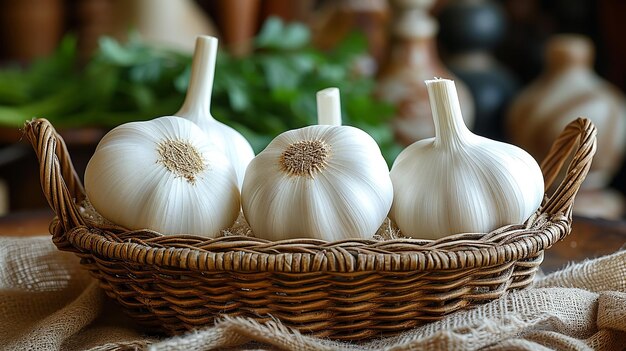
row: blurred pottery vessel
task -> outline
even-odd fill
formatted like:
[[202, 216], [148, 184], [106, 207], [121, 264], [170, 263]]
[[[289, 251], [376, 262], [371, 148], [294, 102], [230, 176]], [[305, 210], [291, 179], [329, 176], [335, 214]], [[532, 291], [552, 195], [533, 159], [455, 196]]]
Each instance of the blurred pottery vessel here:
[[446, 69], [439, 58], [434, 37], [438, 29], [437, 23], [428, 14], [428, 8], [435, 2], [431, 0], [404, 0], [394, 1], [393, 40], [389, 57], [379, 76], [376, 92], [378, 97], [395, 105], [396, 109], [396, 115], [392, 122], [396, 138], [402, 145], [408, 145], [416, 141], [435, 136], [435, 132], [427, 90], [424, 81], [435, 77], [455, 80], [464, 119], [468, 127], [472, 129], [474, 118], [474, 105], [469, 91], [465, 85]]
[[504, 36], [507, 29], [507, 20], [504, 11], [499, 3], [489, 0], [457, 0], [448, 2], [442, 10], [438, 17], [441, 28], [439, 39], [445, 51], [444, 60], [453, 73], [460, 78], [468, 87], [472, 94], [475, 108], [475, 117], [474, 132], [479, 135], [498, 140], [504, 140], [503, 121], [508, 106], [514, 97], [519, 85], [513, 75], [493, 57], [492, 51], [496, 49]]
[[586, 206], [576, 206], [576, 212], [583, 215], [587, 212], [594, 217], [605, 208], [607, 214], [601, 217], [612, 218], [616, 214], [622, 214], [624, 210], [624, 201], [611, 190], [606, 189], [622, 164], [626, 142], [626, 99], [618, 89], [600, 77], [593, 71], [594, 49], [592, 42], [586, 37], [578, 35], [558, 35], [549, 40], [546, 51], [546, 63], [544, 72], [522, 92], [512, 105], [507, 116], [507, 134], [513, 143], [522, 147], [540, 161], [544, 158], [554, 140], [567, 123], [578, 117], [588, 117], [598, 128], [598, 149], [589, 173], [577, 197], [577, 202]]
[[512, 104], [507, 117], [507, 132], [512, 142], [524, 148], [540, 161], [546, 155], [552, 142], [567, 123], [580, 116], [590, 118], [598, 129], [598, 151], [583, 187], [596, 189], [606, 187], [619, 167], [623, 158], [626, 141], [626, 100], [620, 91], [595, 73], [592, 69], [594, 48], [590, 40], [585, 37], [577, 35], [558, 35], [549, 41], [546, 52], [547, 61], [545, 70], [541, 76], [527, 87]]

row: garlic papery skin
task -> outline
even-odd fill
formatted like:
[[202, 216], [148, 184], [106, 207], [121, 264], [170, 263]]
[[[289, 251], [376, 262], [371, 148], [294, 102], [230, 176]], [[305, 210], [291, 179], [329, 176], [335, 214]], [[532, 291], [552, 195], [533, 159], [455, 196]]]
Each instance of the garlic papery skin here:
[[474, 134], [464, 125], [454, 82], [450, 80], [438, 79], [426, 82], [436, 130], [436, 137], [418, 141], [403, 150], [395, 161], [390, 172], [394, 188], [394, 200], [390, 216], [405, 236], [426, 239], [437, 239], [448, 235], [470, 232], [487, 233], [504, 225], [522, 223], [538, 209], [544, 196], [544, 183], [542, 173], [536, 161], [525, 151], [513, 145], [491, 140]]
[[376, 142], [365, 132], [357, 128], [341, 125], [338, 90], [332, 88], [318, 93], [318, 121], [335, 125], [316, 125], [288, 131], [279, 135], [261, 152], [253, 159], [247, 169], [242, 190], [242, 207], [244, 215], [256, 237], [272, 240], [299, 238], [313, 238], [331, 241], [353, 238], [369, 238], [374, 235], [388, 214], [393, 197], [393, 189], [387, 165]]
[[249, 143], [239, 132], [227, 125], [216, 120], [211, 114], [210, 109], [218, 44], [218, 39], [210, 36], [197, 36], [193, 57], [190, 80], [184, 103], [180, 109], [175, 115], [190, 120], [200, 127], [207, 135], [209, 140], [216, 145], [224, 152], [236, 171], [239, 188], [241, 186], [247, 165], [254, 157], [254, 151]]
[[99, 143], [85, 170], [85, 189], [89, 200], [98, 213], [111, 222], [129, 229], [150, 229], [165, 234], [192, 234], [213, 237], [218, 235], [220, 230], [232, 226], [240, 211], [240, 199], [235, 172], [228, 160], [219, 149], [208, 141], [204, 133], [192, 122], [178, 117], [166, 116], [143, 122], [132, 122], [121, 125], [108, 132]]

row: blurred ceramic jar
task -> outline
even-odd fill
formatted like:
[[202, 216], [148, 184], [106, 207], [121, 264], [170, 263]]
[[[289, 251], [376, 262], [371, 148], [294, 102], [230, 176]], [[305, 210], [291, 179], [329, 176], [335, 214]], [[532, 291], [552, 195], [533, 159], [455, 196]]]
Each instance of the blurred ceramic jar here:
[[[607, 208], [604, 217], [619, 217], [623, 209], [623, 204], [616, 203], [615, 193], [600, 196], [597, 192], [606, 189], [620, 167], [623, 160], [626, 141], [626, 99], [618, 89], [600, 77], [593, 71], [594, 45], [588, 38], [580, 35], [557, 35], [548, 41], [545, 53], [546, 60], [544, 72], [519, 95], [510, 108], [507, 118], [507, 134], [512, 142], [524, 148], [540, 161], [545, 157], [552, 143], [566, 124], [578, 117], [583, 116], [591, 119], [598, 129], [598, 149], [589, 173], [582, 187], [582, 191], [577, 199], [579, 203], [587, 203], [586, 207], [600, 206]], [[591, 195], [591, 189], [596, 191], [591, 202], [585, 200], [585, 194]], [[585, 208], [577, 207], [579, 211], [586, 212]], [[609, 210], [616, 212], [610, 215]]]
[[474, 104], [468, 88], [449, 71], [440, 60], [435, 39], [439, 24], [428, 14], [429, 9], [433, 4], [435, 0], [396, 0], [391, 2], [393, 9], [393, 17], [392, 24], [393, 38], [389, 56], [379, 75], [377, 89], [377, 96], [395, 105], [396, 109], [396, 115], [392, 122], [396, 138], [402, 145], [409, 145], [416, 141], [435, 136], [435, 130], [426, 86], [424, 81], [435, 77], [455, 80], [463, 116], [467, 126], [472, 129], [474, 120]]

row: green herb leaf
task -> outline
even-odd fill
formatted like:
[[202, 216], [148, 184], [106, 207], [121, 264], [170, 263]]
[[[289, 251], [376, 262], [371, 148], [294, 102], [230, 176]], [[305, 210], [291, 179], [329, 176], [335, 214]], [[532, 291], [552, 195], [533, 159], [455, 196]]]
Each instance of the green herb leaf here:
[[306, 45], [310, 42], [310, 32], [307, 27], [299, 23], [294, 23], [286, 25], [278, 17], [270, 17], [265, 23], [255, 41], [256, 48], [277, 49], [287, 50], [300, 48]]
[[[256, 152], [260, 151], [277, 135], [289, 129], [299, 128], [316, 123], [316, 91], [333, 86], [341, 89], [343, 123], [363, 128], [378, 142], [389, 163], [401, 148], [394, 141], [388, 121], [393, 111], [391, 106], [372, 98], [375, 82], [370, 78], [356, 76], [353, 70], [355, 59], [366, 53], [367, 43], [363, 35], [357, 34], [350, 35], [333, 50], [323, 52], [311, 47], [311, 33], [305, 25], [298, 23], [285, 24], [279, 18], [269, 18], [254, 41], [258, 50], [246, 57], [233, 57], [223, 50], [218, 53], [212, 99], [212, 113], [214, 117], [240, 131], [251, 143]], [[75, 36], [66, 36], [54, 54], [36, 62], [26, 70], [13, 68], [0, 70], [0, 124], [18, 126], [34, 116], [49, 118], [57, 127], [95, 125], [111, 127], [132, 120], [143, 120], [175, 113], [182, 103], [189, 82], [191, 55], [152, 47], [141, 40], [137, 33], [130, 33], [128, 41], [123, 44], [111, 38], [101, 37], [99, 49], [84, 68], [78, 68], [78, 54]]]

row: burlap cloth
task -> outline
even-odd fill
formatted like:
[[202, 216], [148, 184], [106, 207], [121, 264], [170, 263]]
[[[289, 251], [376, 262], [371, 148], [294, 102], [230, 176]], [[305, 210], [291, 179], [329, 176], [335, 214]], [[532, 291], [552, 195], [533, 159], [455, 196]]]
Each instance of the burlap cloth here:
[[573, 265], [537, 280], [533, 288], [509, 293], [497, 301], [453, 314], [444, 319], [409, 331], [399, 336], [356, 343], [340, 343], [329, 340], [312, 338], [287, 329], [278, 322], [263, 324], [244, 319], [222, 319], [217, 325], [172, 338], [144, 335], [98, 287], [96, 282], [79, 266], [77, 257], [72, 254], [58, 251], [52, 244], [49, 236], [28, 238], [0, 238], [0, 350], [178, 350], [245, 349], [340, 350], [550, 350], [626, 350], [626, 251]]

